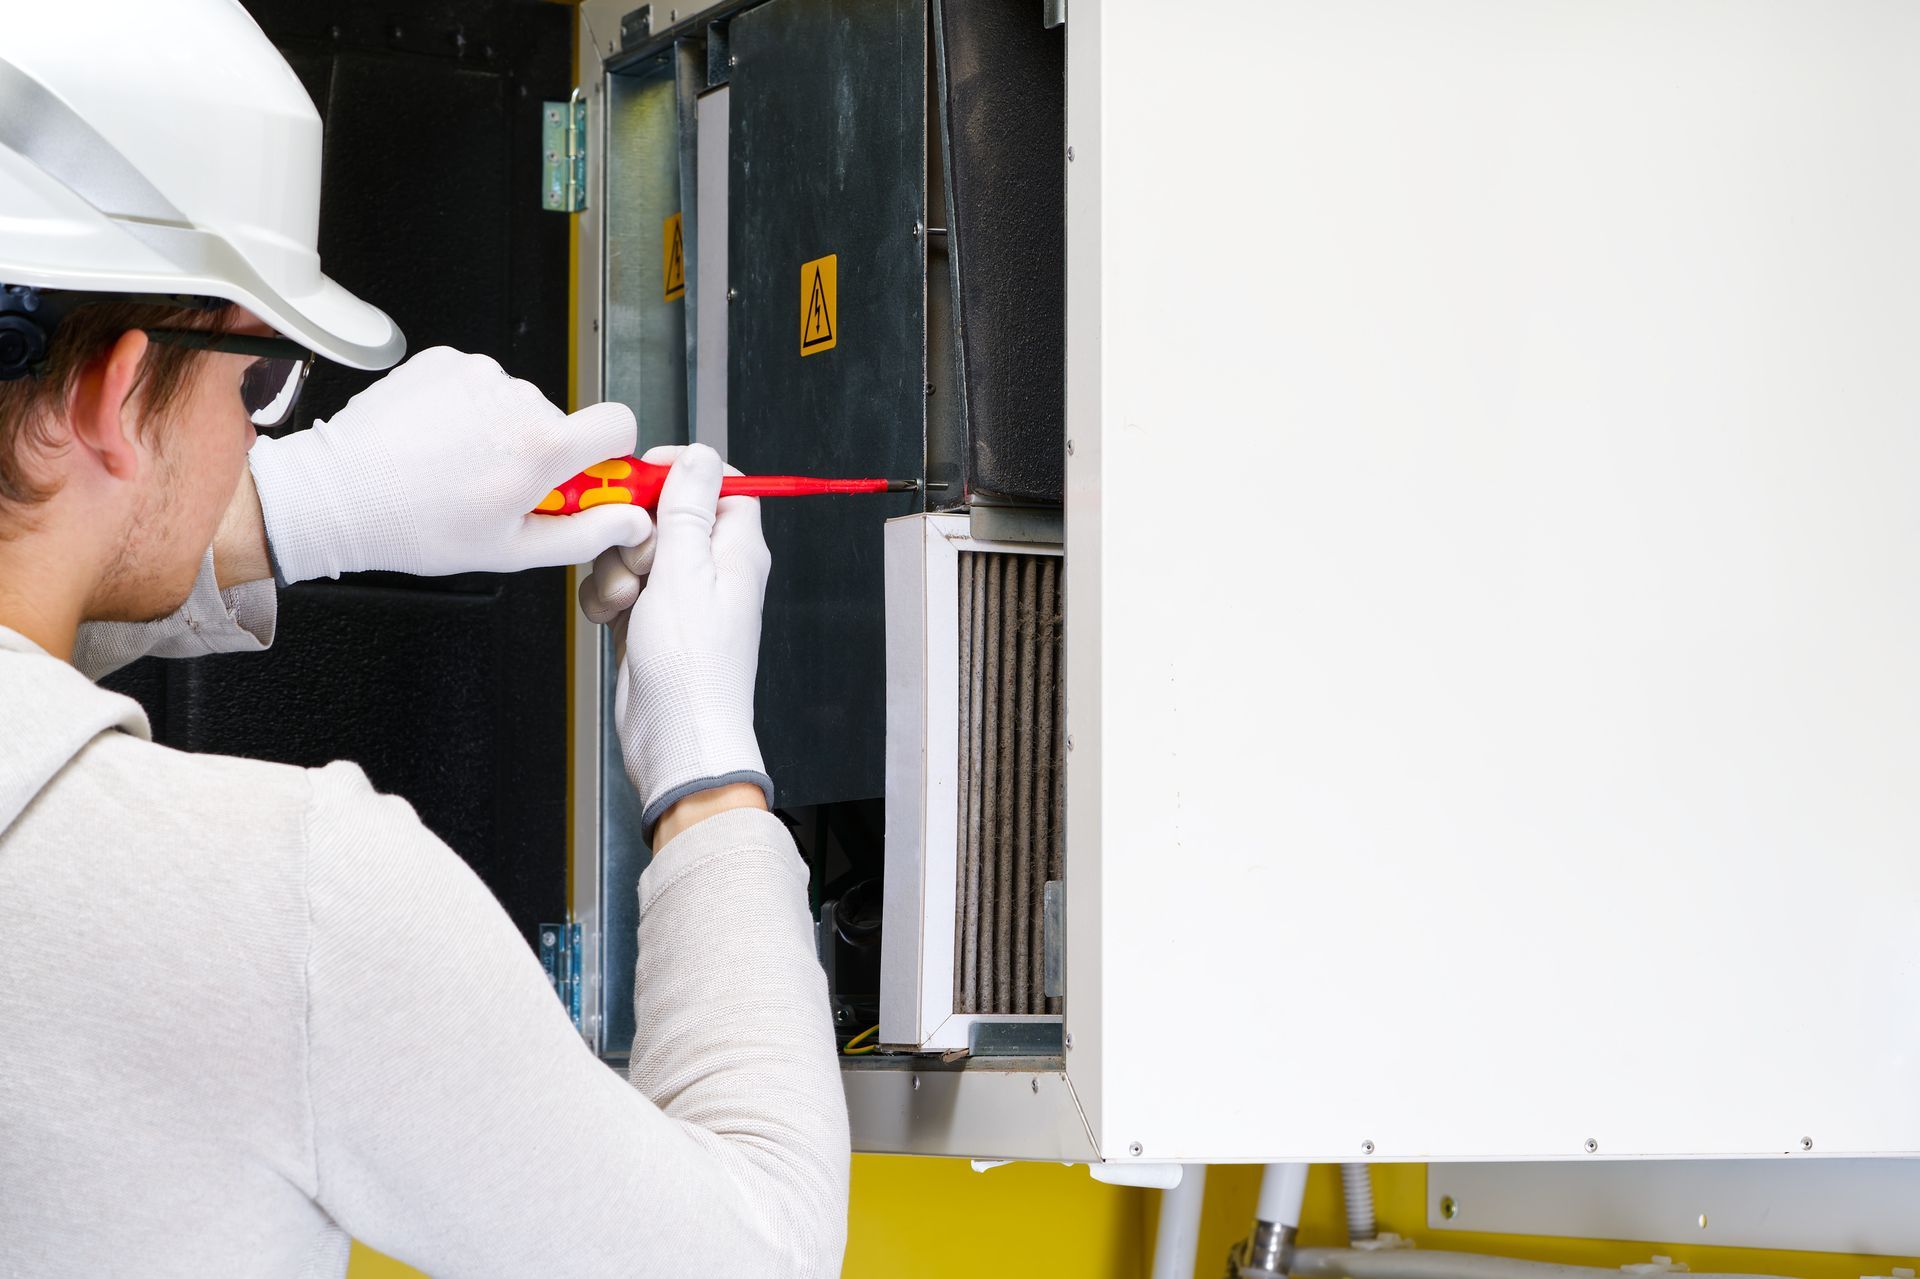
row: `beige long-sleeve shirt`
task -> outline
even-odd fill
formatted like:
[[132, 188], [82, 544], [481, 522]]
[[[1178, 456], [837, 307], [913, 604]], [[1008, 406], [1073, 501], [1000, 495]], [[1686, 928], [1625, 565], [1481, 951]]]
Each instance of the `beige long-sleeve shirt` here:
[[[203, 1275], [340, 1276], [351, 1234], [436, 1276], [775, 1274], [808, 1277], [836, 1274], [844, 1240], [848, 1137], [822, 977], [812, 951], [803, 867], [781, 823], [762, 812], [731, 812], [694, 827], [661, 852], [642, 878], [632, 1074], [624, 1081], [588, 1052], [505, 913], [463, 862], [420, 824], [405, 801], [380, 794], [348, 763], [315, 770], [181, 753], [151, 743], [141, 709], [0, 627], [0, 1276]], [[96, 631], [75, 655], [98, 669], [149, 650], [184, 653], [256, 646], [271, 634], [271, 596], [215, 592], [207, 573], [181, 618], [146, 635]]]

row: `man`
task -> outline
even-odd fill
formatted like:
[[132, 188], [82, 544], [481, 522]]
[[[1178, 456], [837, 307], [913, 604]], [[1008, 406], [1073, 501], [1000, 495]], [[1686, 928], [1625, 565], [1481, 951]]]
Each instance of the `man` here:
[[[803, 867], [777, 819], [750, 719], [767, 556], [755, 502], [718, 498], [721, 460], [703, 447], [677, 454], [654, 527], [642, 510], [612, 506], [561, 519], [526, 514], [555, 481], [635, 444], [631, 414], [607, 404], [567, 416], [485, 358], [429, 349], [306, 432], [255, 441], [255, 427], [286, 420], [312, 355], [383, 368], [402, 348], [390, 321], [318, 273], [318, 121], [290, 71], [233, 0], [91, 1], [13, 13], [0, 36], [0, 1015], [0, 1275], [340, 1275], [351, 1234], [437, 1275], [835, 1274], [843, 1240], [848, 1140], [821, 974], [812, 956]], [[586, 1050], [506, 915], [457, 856], [349, 764], [306, 770], [156, 747], [140, 708], [87, 678], [136, 657], [262, 648], [273, 636], [274, 584], [371, 568], [431, 574], [580, 562], [606, 550], [582, 602], [626, 631], [615, 714], [657, 853], [642, 882], [632, 1068], [623, 1082]], [[453, 458], [463, 474], [457, 493], [429, 482]], [[103, 67], [98, 31], [129, 52]]]

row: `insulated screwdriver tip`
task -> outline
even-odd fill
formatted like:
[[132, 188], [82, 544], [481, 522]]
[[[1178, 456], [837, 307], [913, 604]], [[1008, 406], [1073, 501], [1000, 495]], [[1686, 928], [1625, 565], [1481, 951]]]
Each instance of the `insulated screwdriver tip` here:
[[889, 480], [885, 491], [892, 492], [917, 492], [921, 488], [919, 481], [909, 480]]

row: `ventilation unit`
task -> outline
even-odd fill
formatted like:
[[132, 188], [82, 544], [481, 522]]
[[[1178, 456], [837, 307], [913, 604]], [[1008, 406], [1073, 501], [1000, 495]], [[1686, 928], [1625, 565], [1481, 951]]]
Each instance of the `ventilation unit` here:
[[1061, 560], [1059, 547], [977, 540], [965, 515], [930, 515], [892, 521], [886, 530], [887, 668], [887, 861], [880, 1039], [887, 1044], [934, 1050], [1058, 1050], [1060, 1017], [1059, 909], [1064, 839]]

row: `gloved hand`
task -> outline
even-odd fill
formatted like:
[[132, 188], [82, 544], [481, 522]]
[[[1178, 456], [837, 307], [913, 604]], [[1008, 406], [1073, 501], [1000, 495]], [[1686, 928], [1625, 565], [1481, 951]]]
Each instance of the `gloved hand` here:
[[625, 406], [606, 402], [567, 416], [529, 383], [510, 377], [490, 359], [439, 347], [421, 352], [349, 401], [334, 417], [288, 437], [257, 440], [249, 457], [279, 575], [287, 582], [373, 569], [431, 576], [473, 571], [505, 572], [586, 562], [610, 545], [639, 546], [648, 542], [653, 526], [644, 508], [610, 504], [565, 517], [528, 514], [550, 489], [598, 461], [631, 453], [637, 436], [633, 416]]
[[658, 526], [649, 573], [642, 556], [603, 555], [580, 593], [590, 619], [635, 591], [615, 694], [616, 725], [628, 773], [643, 803], [642, 825], [648, 837], [661, 816], [679, 800], [697, 792], [741, 782], [757, 784], [773, 805], [773, 791], [753, 731], [753, 706], [762, 609], [771, 556], [761, 531], [758, 501], [750, 498], [718, 498], [724, 467], [713, 449], [697, 446], [649, 450], [644, 460], [673, 463], [657, 508]]

